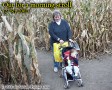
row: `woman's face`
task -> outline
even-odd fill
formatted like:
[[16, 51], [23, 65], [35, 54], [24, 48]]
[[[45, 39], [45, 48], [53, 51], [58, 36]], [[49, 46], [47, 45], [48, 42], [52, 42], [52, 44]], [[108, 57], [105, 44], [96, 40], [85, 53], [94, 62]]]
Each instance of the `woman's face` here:
[[57, 23], [61, 18], [60, 14], [58, 14], [54, 16], [54, 19]]

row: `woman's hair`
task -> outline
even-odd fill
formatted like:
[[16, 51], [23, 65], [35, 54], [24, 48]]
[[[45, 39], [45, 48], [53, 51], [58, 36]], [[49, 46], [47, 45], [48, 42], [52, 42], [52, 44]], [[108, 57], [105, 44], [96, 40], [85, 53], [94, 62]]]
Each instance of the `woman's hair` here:
[[53, 15], [53, 19], [54, 21], [54, 16], [59, 14], [61, 17], [61, 14], [59, 10], [54, 10]]

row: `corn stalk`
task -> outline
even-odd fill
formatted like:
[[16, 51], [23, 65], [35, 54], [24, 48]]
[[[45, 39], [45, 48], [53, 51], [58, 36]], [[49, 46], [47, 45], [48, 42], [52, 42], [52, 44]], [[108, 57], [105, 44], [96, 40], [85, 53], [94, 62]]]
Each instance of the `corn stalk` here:
[[[12, 16], [14, 17], [10, 17], [10, 15], [8, 16], [1, 16], [3, 22], [0, 23], [0, 67], [0, 74], [2, 78], [2, 83], [5, 84], [24, 84], [26, 85], [31, 84], [37, 84], [41, 83], [41, 76], [38, 69], [37, 55], [36, 50], [34, 43], [34, 38], [33, 34], [35, 32], [31, 30], [33, 30], [33, 26], [30, 26], [30, 21], [27, 20], [27, 18], [25, 18], [20, 15], [21, 16], [15, 15]], [[28, 34], [28, 35], [26, 34], [27, 32]], [[24, 23], [27, 22], [29, 23]], [[19, 20], [18, 18], [19, 16]]]

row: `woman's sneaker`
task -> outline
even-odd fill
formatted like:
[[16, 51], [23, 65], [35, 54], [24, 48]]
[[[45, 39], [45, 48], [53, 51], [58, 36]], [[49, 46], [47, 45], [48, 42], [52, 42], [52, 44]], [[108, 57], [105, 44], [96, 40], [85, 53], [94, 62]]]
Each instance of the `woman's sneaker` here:
[[58, 68], [56, 67], [54, 67], [54, 72], [58, 72]]

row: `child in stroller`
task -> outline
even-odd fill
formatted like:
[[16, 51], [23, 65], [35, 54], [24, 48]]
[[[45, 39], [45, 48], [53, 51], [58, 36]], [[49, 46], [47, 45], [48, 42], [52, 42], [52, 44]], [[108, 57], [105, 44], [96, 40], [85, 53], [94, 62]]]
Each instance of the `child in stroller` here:
[[78, 57], [77, 59], [78, 55], [77, 57], [78, 54], [76, 49], [75, 48], [71, 48], [71, 49], [65, 52], [64, 53], [64, 57], [65, 67], [68, 73], [76, 78], [77, 78], [78, 73], [79, 71], [79, 69], [78, 66], [79, 68], [78, 63]]
[[62, 57], [63, 61], [62, 65], [63, 63], [62, 74], [64, 78], [65, 82], [64, 88], [69, 88], [69, 81], [73, 81], [77, 80], [78, 87], [79, 86], [83, 86], [80, 72], [79, 70], [78, 59], [79, 55], [78, 57], [78, 51], [73, 47], [66, 47], [62, 49]]

